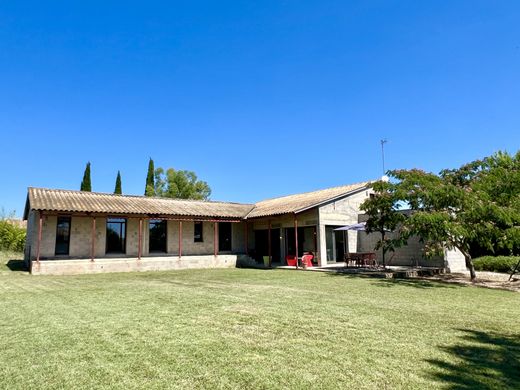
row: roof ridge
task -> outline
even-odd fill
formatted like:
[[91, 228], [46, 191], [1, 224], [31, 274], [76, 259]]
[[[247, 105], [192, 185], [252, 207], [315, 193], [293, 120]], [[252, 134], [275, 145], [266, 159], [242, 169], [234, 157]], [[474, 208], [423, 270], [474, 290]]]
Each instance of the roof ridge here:
[[284, 195], [276, 197], [268, 198], [262, 200], [255, 203], [255, 205], [262, 202], [267, 201], [269, 201], [277, 199], [281, 199], [289, 197], [309, 194], [324, 191], [337, 189], [343, 187], [347, 187], [360, 186], [369, 184], [374, 181], [371, 180], [367, 180], [369, 181], [365, 181], [356, 183], [348, 184], [337, 186], [325, 188], [309, 191]]
[[43, 187], [35, 187], [29, 186], [27, 190], [40, 190], [49, 191], [71, 193], [86, 194], [109, 196], [122, 197], [142, 199], [150, 199], [172, 201], [178, 201], [210, 203], [231, 204], [247, 206], [256, 206], [252, 203], [245, 203], [224, 201], [212, 200], [205, 200], [174, 198], [155, 196], [151, 196], [128, 194], [117, 194], [105, 192], [91, 191], [86, 191], [66, 189], [55, 189]]

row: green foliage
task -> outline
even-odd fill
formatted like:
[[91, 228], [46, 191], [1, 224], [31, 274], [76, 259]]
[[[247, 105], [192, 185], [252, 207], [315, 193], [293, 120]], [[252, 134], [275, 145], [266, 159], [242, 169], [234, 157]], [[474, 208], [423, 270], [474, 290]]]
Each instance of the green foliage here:
[[520, 260], [520, 257], [508, 256], [496, 256], [498, 257], [490, 256], [484, 256], [478, 258], [474, 260], [475, 269], [479, 271], [483, 271], [500, 272], [507, 273], [511, 272]]
[[430, 256], [442, 253], [444, 248], [458, 248], [464, 255], [472, 277], [475, 277], [470, 251], [471, 245], [476, 243], [480, 246], [494, 252], [499, 249], [506, 249], [513, 253], [520, 249], [520, 165], [520, 152], [513, 156], [505, 152], [499, 152], [493, 156], [464, 165], [458, 169], [444, 170], [437, 175], [416, 169], [408, 170], [396, 170], [388, 173], [396, 182], [386, 187], [376, 183], [376, 198], [367, 200], [363, 206], [369, 216], [368, 226], [379, 226], [380, 210], [384, 210], [386, 215], [398, 213], [379, 199], [387, 200], [396, 204], [407, 203], [412, 211], [399, 225], [398, 232], [402, 241], [396, 244], [405, 243], [404, 238], [414, 235], [419, 236], [425, 244], [425, 255]]
[[208, 200], [211, 193], [211, 190], [208, 184], [204, 181], [198, 180], [197, 176], [194, 172], [185, 170], [176, 170], [170, 167], [166, 172], [161, 168], [157, 168], [155, 172], [155, 192], [157, 196], [173, 198], [185, 199]]
[[81, 183], [80, 190], [83, 191], [91, 192], [92, 191], [91, 184], [91, 166], [90, 162], [88, 162], [85, 169], [83, 178]]
[[149, 159], [148, 170], [146, 179], [145, 192], [145, 196], [153, 196], [157, 195], [155, 191], [154, 176], [155, 171], [154, 168], [154, 162], [151, 158]]
[[385, 264], [385, 256], [387, 252], [392, 251], [403, 244], [402, 239], [406, 240], [407, 236], [398, 236], [397, 238], [387, 239], [386, 231], [395, 231], [400, 224], [402, 224], [406, 217], [404, 214], [398, 211], [401, 206], [396, 197], [396, 185], [385, 181], [380, 181], [373, 184], [374, 194], [361, 205], [361, 210], [365, 211], [370, 217], [366, 224], [366, 233], [378, 232], [381, 234], [381, 238], [376, 244], [375, 250], [383, 249], [383, 267]]
[[116, 179], [115, 187], [114, 192], [114, 194], [122, 194], [122, 189], [121, 178], [120, 171], [118, 171]]
[[9, 250], [21, 252], [24, 250], [26, 237], [26, 229], [18, 226], [9, 221], [5, 219], [0, 219], [0, 250]]

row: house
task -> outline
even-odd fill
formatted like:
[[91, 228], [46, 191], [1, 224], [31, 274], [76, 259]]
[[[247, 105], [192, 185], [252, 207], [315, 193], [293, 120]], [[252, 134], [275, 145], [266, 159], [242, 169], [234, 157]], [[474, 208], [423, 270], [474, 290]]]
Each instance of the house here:
[[370, 181], [260, 201], [256, 204], [187, 200], [38, 188], [29, 188], [24, 214], [27, 225], [27, 236], [25, 259], [34, 274], [66, 274], [217, 267], [234, 267], [240, 259], [268, 257], [271, 264], [285, 264], [286, 255], [297, 256], [309, 251], [314, 252], [316, 264], [321, 266], [343, 260], [344, 251], [357, 249], [357, 232], [336, 232], [334, 228], [358, 222], [359, 206], [371, 194]]

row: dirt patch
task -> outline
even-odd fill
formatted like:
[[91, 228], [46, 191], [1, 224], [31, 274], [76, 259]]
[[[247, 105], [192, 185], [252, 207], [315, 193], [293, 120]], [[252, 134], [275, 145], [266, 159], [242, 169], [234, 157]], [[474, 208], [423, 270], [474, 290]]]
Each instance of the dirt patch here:
[[422, 279], [433, 280], [470, 285], [472, 285], [490, 288], [504, 289], [513, 291], [520, 292], [520, 274], [515, 274], [511, 280], [509, 280], [510, 275], [508, 274], [491, 272], [476, 272], [477, 276], [477, 281], [471, 282], [469, 272], [465, 272], [463, 273], [459, 273], [443, 274], [425, 277], [420, 278]]

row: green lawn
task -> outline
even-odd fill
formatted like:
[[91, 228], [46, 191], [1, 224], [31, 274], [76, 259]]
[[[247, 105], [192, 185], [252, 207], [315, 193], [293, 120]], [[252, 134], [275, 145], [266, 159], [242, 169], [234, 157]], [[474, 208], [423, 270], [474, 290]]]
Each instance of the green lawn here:
[[[67, 277], [33, 276], [5, 267], [6, 260], [17, 256], [2, 254], [0, 261], [0, 387], [8, 389], [52, 388], [118, 388], [122, 389], [153, 388], [378, 388], [451, 388], [455, 389], [492, 388], [520, 388], [520, 293], [411, 280], [393, 281], [303, 271], [228, 269], [94, 275]], [[12, 261], [9, 268], [19, 269]]]

